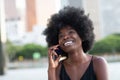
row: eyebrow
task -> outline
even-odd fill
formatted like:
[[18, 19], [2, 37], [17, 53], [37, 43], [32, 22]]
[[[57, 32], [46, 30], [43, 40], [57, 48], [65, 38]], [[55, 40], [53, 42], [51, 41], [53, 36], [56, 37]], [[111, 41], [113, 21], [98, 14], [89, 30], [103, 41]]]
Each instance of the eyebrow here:
[[[75, 30], [73, 28], [69, 27], [68, 30]], [[62, 34], [61, 30], [60, 32], [59, 30], [59, 34]]]

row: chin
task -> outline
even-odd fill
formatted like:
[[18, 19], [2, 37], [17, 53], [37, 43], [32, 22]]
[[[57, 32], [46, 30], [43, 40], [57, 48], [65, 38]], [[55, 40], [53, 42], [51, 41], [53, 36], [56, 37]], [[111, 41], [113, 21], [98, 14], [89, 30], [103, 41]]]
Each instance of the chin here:
[[75, 50], [76, 48], [73, 46], [66, 46], [64, 49], [65, 52], [70, 52]]

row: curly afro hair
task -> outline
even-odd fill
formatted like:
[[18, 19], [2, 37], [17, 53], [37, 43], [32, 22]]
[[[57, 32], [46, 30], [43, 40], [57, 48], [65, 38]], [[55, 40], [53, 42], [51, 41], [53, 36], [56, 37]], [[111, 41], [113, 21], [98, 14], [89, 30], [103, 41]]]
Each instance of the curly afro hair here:
[[82, 46], [83, 50], [85, 53], [91, 49], [93, 45], [94, 41], [94, 35], [93, 30], [94, 30], [92, 21], [89, 19], [89, 15], [85, 15], [84, 10], [80, 8], [77, 8], [68, 6], [66, 7], [65, 7], [62, 9], [57, 13], [52, 15], [50, 19], [48, 21], [47, 27], [44, 31], [43, 34], [46, 35], [46, 40], [48, 44], [48, 47], [55, 45], [59, 44], [58, 43], [58, 35], [61, 28], [62, 30], [62, 28], [67, 26], [67, 25], [71, 26], [75, 31], [76, 29], [76, 31], [81, 39], [82, 39]]

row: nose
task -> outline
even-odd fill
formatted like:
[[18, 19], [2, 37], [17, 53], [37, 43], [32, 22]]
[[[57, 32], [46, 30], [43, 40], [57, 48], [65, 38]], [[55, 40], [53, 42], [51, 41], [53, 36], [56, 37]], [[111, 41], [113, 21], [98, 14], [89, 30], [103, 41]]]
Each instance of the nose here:
[[64, 35], [64, 39], [68, 39], [70, 37], [67, 33], [65, 34]]

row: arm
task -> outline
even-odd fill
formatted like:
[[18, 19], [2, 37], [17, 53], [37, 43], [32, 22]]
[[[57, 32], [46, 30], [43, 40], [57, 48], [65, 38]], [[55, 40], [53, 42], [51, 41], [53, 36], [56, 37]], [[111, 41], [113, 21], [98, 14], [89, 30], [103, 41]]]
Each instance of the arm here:
[[[57, 77], [58, 79], [56, 72], [57, 74], [57, 69], [59, 65], [59, 60], [61, 56], [58, 56], [55, 51], [55, 50], [57, 46], [54, 46], [48, 49], [48, 64], [49, 62], [48, 69], [48, 80], [58, 80]], [[57, 60], [56, 58], [54, 61], [53, 56], [57, 56]]]
[[48, 80], [56, 80], [56, 71], [57, 70], [53, 69], [48, 68]]
[[97, 80], [109, 80], [108, 77], [108, 69], [107, 62], [104, 58], [100, 57], [95, 57], [94, 60], [94, 65], [93, 63], [94, 67], [94, 70], [96, 74]]

